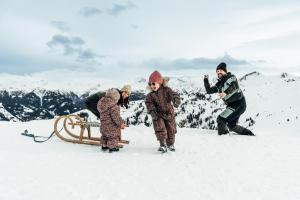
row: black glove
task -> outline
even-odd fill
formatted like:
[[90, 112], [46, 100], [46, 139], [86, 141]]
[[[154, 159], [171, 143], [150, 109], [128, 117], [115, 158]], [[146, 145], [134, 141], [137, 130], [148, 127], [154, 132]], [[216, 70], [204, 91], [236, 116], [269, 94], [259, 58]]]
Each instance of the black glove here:
[[204, 84], [210, 85], [209, 84], [209, 76], [208, 75], [204, 75]]
[[150, 114], [153, 120], [156, 121], [158, 120], [158, 115], [156, 111], [151, 111], [151, 113]]
[[175, 108], [178, 108], [181, 103], [181, 102], [180, 98], [176, 98], [173, 100], [173, 104]]

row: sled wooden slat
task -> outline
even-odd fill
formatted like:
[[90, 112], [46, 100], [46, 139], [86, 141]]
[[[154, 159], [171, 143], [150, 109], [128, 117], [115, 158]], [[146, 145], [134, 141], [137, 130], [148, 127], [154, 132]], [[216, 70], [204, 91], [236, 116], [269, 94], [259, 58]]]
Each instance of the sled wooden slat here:
[[[91, 127], [100, 127], [100, 123], [96, 122], [86, 122], [81, 118], [77, 115], [71, 114], [72, 115], [67, 115], [58, 117], [55, 121], [54, 124], [54, 129], [55, 133], [61, 140], [72, 143], [82, 144], [95, 145], [100, 146], [101, 144], [101, 138], [99, 137], [92, 137], [91, 131]], [[121, 148], [124, 146], [121, 144], [129, 144], [129, 140], [122, 140], [120, 136], [119, 144], [118, 147]], [[61, 124], [61, 122], [63, 127], [61, 131], [59, 131], [59, 124]], [[87, 132], [87, 134], [85, 137], [85, 132]]]
[[100, 127], [100, 123], [96, 122], [80, 122], [72, 123], [74, 122], [69, 122], [68, 125], [79, 126], [83, 125], [87, 127]]

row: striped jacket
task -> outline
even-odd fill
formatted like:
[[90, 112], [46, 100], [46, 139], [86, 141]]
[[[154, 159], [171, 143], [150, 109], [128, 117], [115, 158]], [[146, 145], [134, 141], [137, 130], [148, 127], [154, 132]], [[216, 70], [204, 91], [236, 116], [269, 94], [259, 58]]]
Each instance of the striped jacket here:
[[227, 94], [226, 95], [223, 99], [223, 100], [227, 105], [234, 102], [238, 101], [244, 98], [243, 92], [242, 91], [239, 86], [238, 81], [235, 75], [234, 75], [229, 72], [221, 78], [215, 85], [211, 87], [207, 78], [204, 79], [204, 85], [207, 93], [210, 94], [215, 93], [219, 93], [223, 92]]

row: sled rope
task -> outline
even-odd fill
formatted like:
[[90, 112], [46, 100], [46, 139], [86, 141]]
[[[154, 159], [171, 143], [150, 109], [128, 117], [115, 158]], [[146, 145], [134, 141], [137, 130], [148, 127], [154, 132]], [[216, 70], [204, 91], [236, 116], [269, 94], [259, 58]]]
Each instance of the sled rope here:
[[[42, 136], [37, 136], [33, 134], [29, 134], [27, 129], [22, 133], [21, 134], [21, 135], [33, 138], [34, 142], [38, 143], [42, 143], [47, 141], [54, 135], [55, 131], [52, 132], [48, 137]], [[60, 132], [64, 129], [62, 127], [59, 132]], [[41, 139], [45, 139], [43, 140], [39, 140]], [[38, 139], [39, 137], [40, 139]]]

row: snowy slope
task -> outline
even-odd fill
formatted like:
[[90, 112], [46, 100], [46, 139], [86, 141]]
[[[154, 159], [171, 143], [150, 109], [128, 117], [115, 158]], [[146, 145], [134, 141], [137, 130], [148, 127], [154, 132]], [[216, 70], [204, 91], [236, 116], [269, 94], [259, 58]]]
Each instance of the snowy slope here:
[[254, 127], [258, 129], [262, 129], [267, 131], [271, 128], [274, 133], [285, 132], [289, 131], [295, 134], [300, 134], [300, 104], [298, 103], [300, 96], [300, 78], [285, 74], [282, 74], [285, 76], [267, 76], [260, 74], [255, 74], [240, 82], [241, 86], [245, 89], [245, 93], [247, 100], [248, 108], [245, 115], [252, 116], [259, 112], [259, 116], [255, 119], [256, 123]]
[[[148, 200], [158, 199], [173, 200], [194, 199], [217, 200], [246, 200], [261, 199], [284, 200], [296, 200], [300, 198], [300, 150], [299, 146], [300, 136], [288, 133], [289, 131], [273, 134], [274, 128], [272, 127], [267, 131], [257, 129], [257, 137], [238, 136], [234, 135], [226, 136], [217, 136], [215, 131], [195, 129], [179, 129], [176, 143], [177, 151], [162, 155], [156, 151], [158, 145], [151, 128], [140, 126], [131, 127], [125, 130], [123, 138], [128, 139], [132, 142], [118, 153], [112, 154], [102, 152], [98, 147], [72, 144], [64, 142], [55, 137], [46, 143], [40, 144], [33, 143], [32, 139], [19, 135], [24, 129], [28, 129], [33, 133], [47, 136], [51, 132], [53, 120], [22, 123], [0, 122], [1, 131], [0, 150], [0, 200], [30, 200], [34, 199], [49, 200], [81, 199], [88, 200], [129, 200], [141, 199]], [[97, 128], [92, 130], [97, 136]]]

